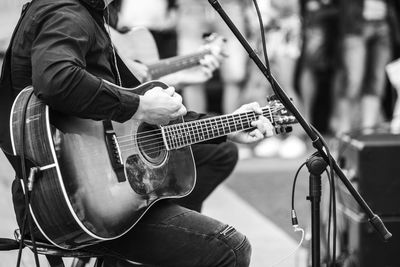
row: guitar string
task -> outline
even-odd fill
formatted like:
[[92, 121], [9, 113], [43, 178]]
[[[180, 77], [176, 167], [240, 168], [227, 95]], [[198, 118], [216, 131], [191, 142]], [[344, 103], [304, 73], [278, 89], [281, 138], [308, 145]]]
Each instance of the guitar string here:
[[[190, 125], [185, 129], [172, 129], [172, 132], [179, 133], [178, 131], [183, 132], [187, 132], [192, 133], [192, 136], [197, 134], [198, 136], [202, 133], [209, 136], [214, 133], [215, 129], [219, 134], [220, 129], [223, 130], [226, 128], [231, 129], [237, 129], [237, 125], [235, 124], [231, 124], [232, 122], [234, 123], [236, 119], [232, 119], [225, 122], [229, 125], [219, 125], [223, 127], [218, 127], [218, 125], [217, 124], [217, 129], [213, 128], [214, 129], [206, 129], [204, 132], [202, 129], [198, 129], [195, 125]], [[158, 129], [150, 131], [156, 134], [147, 135], [140, 137], [139, 137], [135, 139], [133, 134], [131, 139], [122, 141], [119, 141], [120, 148], [127, 146], [129, 146], [132, 142], [136, 140], [140, 142], [141, 141], [143, 140], [142, 144], [153, 142], [159, 140], [163, 140], [163, 137], [159, 135], [162, 135], [161, 129]], [[211, 126], [212, 127], [216, 125], [211, 122], [212, 121], [205, 121], [203, 125], [207, 127]], [[247, 124], [251, 127], [250, 125], [252, 121], [249, 122], [245, 122], [247, 126]], [[188, 137], [183, 136], [180, 138], [185, 138], [187, 139]], [[147, 132], [142, 132], [141, 135], [145, 134]], [[280, 117], [274, 117], [275, 119]], [[154, 137], [157, 136], [157, 138], [151, 138]]]
[[[125, 147], [125, 148], [120, 150], [121, 152], [125, 152], [139, 149], [139, 148], [150, 153], [156, 151], [158, 151], [160, 147], [166, 148], [164, 147], [166, 147], [165, 143], [162, 141], [160, 142], [154, 143], [150, 146], [151, 145], [145, 145], [145, 146], [133, 144], [130, 145]], [[194, 139], [190, 139], [187, 143], [188, 140], [184, 140], [184, 141], [174, 145], [171, 149], [171, 150], [180, 148], [194, 144], [202, 142], [219, 137], [220, 136], [210, 136], [203, 139], [197, 139], [199, 138]]]
[[[196, 133], [194, 133], [189, 137], [185, 136], [181, 136], [178, 140], [173, 143], [175, 143], [179, 146], [185, 146], [190, 144], [183, 144], [186, 143], [193, 143], [202, 142], [209, 139], [217, 138], [217, 137], [229, 134], [223, 129], [224, 134], [219, 134], [219, 130], [217, 130], [218, 134], [218, 136], [214, 136], [214, 131], [210, 132], [205, 133], [207, 134], [200, 135], [200, 132]], [[160, 145], [164, 145], [164, 140], [162, 136], [161, 135], [161, 130], [158, 135], [157, 134], [158, 138], [155, 138], [142, 142], [140, 146], [143, 149], [154, 146]], [[137, 144], [132, 142], [132, 143], [126, 145], [120, 146], [121, 152], [124, 151], [132, 150], [133, 149], [138, 148]], [[242, 131], [247, 129], [246, 127], [240, 130], [234, 130], [232, 129], [232, 125], [229, 126], [229, 131], [232, 130], [232, 132], [238, 131]], [[200, 136], [204, 137], [202, 138], [204, 139], [200, 139]], [[196, 138], [196, 134], [197, 135], [199, 139]], [[150, 144], [146, 144], [144, 143], [148, 143], [151, 142]], [[252, 128], [251, 126], [247, 128]], [[121, 149], [124, 148], [126, 149]]]
[[[142, 145], [138, 146], [137, 144], [124, 145], [125, 148], [120, 150], [121, 152], [125, 152], [137, 149], [140, 147], [144, 150], [146, 154], [150, 155], [154, 153], [158, 154], [166, 148], [163, 138], [159, 138], [160, 142], [156, 142], [149, 145]], [[222, 136], [226, 135], [226, 133], [219, 136], [215, 136], [207, 135], [209, 136], [203, 139], [196, 139], [195, 135], [190, 136], [194, 137], [194, 141], [190, 138], [190, 139], [182, 137], [180, 141], [175, 142], [178, 146], [172, 149], [176, 149], [184, 147], [189, 145], [191, 144], [183, 144], [188, 141], [187, 140], [191, 141], [188, 143], [197, 143], [216, 138]], [[237, 131], [241, 131], [246, 130], [246, 128], [242, 129]]]
[[[157, 136], [157, 138], [155, 138], [147, 140], [140, 142], [140, 147], [144, 149], [148, 147], [164, 144], [164, 139], [162, 136], [161, 129], [158, 134], [151, 135], [153, 136]], [[205, 141], [201, 139], [197, 140], [196, 135], [200, 137], [200, 136], [200, 132], [195, 133], [197, 132], [192, 131], [193, 133], [189, 136], [181, 136], [177, 142], [181, 142], [182, 141], [185, 143], [193, 143], [193, 139], [196, 142], [200, 142]], [[206, 138], [204, 139], [210, 139], [217, 138], [217, 137], [229, 134], [224, 131], [224, 134], [220, 134], [220, 130], [215, 130], [209, 131], [205, 134], [201, 136], [205, 136]], [[130, 150], [138, 147], [135, 142], [134, 144], [135, 139], [132, 139], [128, 144], [122, 145], [119, 146], [121, 150], [122, 151], [126, 151], [125, 148], [130, 147], [128, 150]], [[235, 131], [239, 131], [246, 130], [246, 126], [245, 128]], [[216, 131], [219, 133], [216, 135], [214, 135], [214, 131]], [[232, 124], [229, 128], [230, 129], [232, 128]], [[251, 126], [248, 128], [252, 128]]]
[[[140, 141], [143, 139], [145, 140], [141, 143], [144, 143], [155, 140], [157, 139], [148, 139], [151, 137], [158, 136], [163, 133], [161, 133], [161, 129], [157, 129], [157, 130], [148, 131], [151, 132], [155, 132], [155, 134], [148, 135], [141, 137], [135, 139], [133, 134], [131, 139], [122, 141], [118, 141], [119, 144], [122, 144], [129, 143], [134, 140], [136, 140]], [[186, 129], [181, 129], [185, 132], [189, 131], [190, 132], [200, 132], [201, 129], [199, 129], [189, 125]], [[211, 121], [209, 122], [206, 121], [203, 125], [207, 126], [205, 127], [211, 126], [211, 127], [215, 126]], [[232, 128], [232, 126], [236, 128], [236, 125], [231, 124], [227, 126], [219, 125], [224, 127], [222, 128], [228, 128], [226, 127]], [[207, 128], [206, 133], [210, 133], [211, 131], [213, 134], [215, 128], [212, 129], [208, 129]], [[235, 120], [231, 121], [226, 121], [229, 123], [228, 124], [235, 121]], [[143, 132], [140, 134], [144, 135], [142, 134], [148, 133], [147, 132]], [[120, 145], [120, 147], [123, 147], [127, 145], [125, 145]], [[216, 131], [217, 130], [219, 133], [218, 129], [222, 129], [217, 127]], [[182, 130], [180, 129], [174, 129], [177, 130]], [[278, 118], [280, 117], [275, 117]]]
[[[219, 135], [220, 129], [225, 133], [224, 129], [228, 128], [230, 130], [238, 129], [236, 124], [233, 125], [230, 123], [236, 121], [234, 120], [226, 122], [230, 125], [220, 125], [223, 127], [219, 127], [211, 129], [207, 129], [204, 131], [200, 129], [193, 126], [189, 126], [185, 129], [172, 129], [172, 132], [177, 134], [181, 133], [193, 133], [189, 137], [184, 135], [179, 138], [183, 139], [183, 138], [187, 139], [193, 136], [200, 135], [204, 136], [209, 135], [207, 136], [214, 135], [215, 130]], [[154, 134], [143, 136], [135, 139], [133, 134], [131, 139], [120, 142], [118, 142], [121, 148], [131, 145], [134, 141], [141, 142], [144, 146], [147, 142], [152, 144], [156, 141], [161, 140], [163, 141], [164, 139], [162, 135], [161, 129], [156, 129], [158, 130], [153, 130]], [[210, 122], [206, 122], [203, 124], [207, 127], [209, 126], [213, 127], [214, 126], [211, 121]], [[250, 123], [246, 122], [249, 128], [251, 128]]]
[[[197, 130], [199, 131], [204, 129], [198, 129], [197, 125], [205, 125], [206, 127], [210, 126], [215, 128], [216, 127], [225, 126], [219, 122], [207, 120], [201, 122], [204, 122], [199, 124], [195, 123], [186, 122], [186, 127], [182, 128], [180, 123], [178, 124], [168, 125], [164, 127], [165, 130], [167, 126], [171, 127], [175, 126], [175, 129], [170, 129], [173, 131], [179, 130], [183, 130], [185, 133], [188, 129], [191, 130]], [[161, 130], [160, 128], [152, 130], [141, 132], [135, 135], [136, 134], [130, 134], [123, 138], [117, 137], [117, 141], [121, 144], [132, 141], [134, 139], [141, 140], [139, 139], [145, 138], [149, 138], [153, 136], [158, 134]], [[232, 119], [229, 119], [225, 121], [223, 121], [224, 124], [228, 123], [229, 124], [243, 118], [236, 118]], [[274, 121], [275, 121], [281, 118], [280, 116], [273, 116]], [[207, 128], [205, 131], [209, 131]], [[150, 133], [154, 133], [155, 134], [150, 134]]]
[[[220, 122], [223, 117], [227, 117], [232, 116], [232, 117], [239, 116], [246, 116], [256, 114], [253, 112], [247, 112], [245, 113], [229, 114], [221, 116], [208, 118], [200, 120], [184, 122], [189, 124], [191, 123], [195, 123], [201, 121], [206, 121], [214, 119], [220, 118]], [[138, 133], [137, 135], [133, 134], [131, 134], [120, 136], [117, 137], [117, 140], [121, 142], [121, 143], [125, 141], [121, 139], [127, 138], [130, 140], [135, 137], [142, 135], [144, 135], [148, 136], [148, 132], [149, 133], [161, 130], [159, 129], [153, 129], [155, 130], [145, 131], [147, 132]], [[263, 116], [267, 115], [269, 118], [268, 114], [275, 113], [280, 110], [284, 108], [282, 107], [277, 107], [279, 108], [275, 108], [268, 110], [264, 110], [266, 108], [263, 108], [263, 112]], [[282, 117], [277, 115], [273, 114], [273, 118]], [[177, 123], [179, 124], [169, 125], [165, 125], [168, 126], [174, 126], [174, 125], [178, 126], [182, 123]], [[232, 118], [235, 119], [237, 118]]]
[[[195, 133], [189, 136], [182, 136], [177, 140], [173, 141], [171, 140], [172, 145], [174, 149], [180, 148], [186, 146], [187, 146], [191, 143], [195, 143], [202, 142], [206, 140], [211, 139], [218, 137], [214, 135], [214, 131], [210, 132], [206, 132], [206, 134], [200, 135], [201, 134], [198, 130], [197, 134]], [[161, 135], [161, 130], [159, 132], [156, 139], [147, 140], [147, 143], [152, 142], [145, 146], [146, 141], [141, 143], [140, 147], [148, 154], [159, 152], [163, 148], [165, 147], [164, 139]], [[132, 143], [127, 145], [124, 145], [125, 149], [120, 148], [122, 153], [131, 150], [139, 148], [138, 143]], [[229, 125], [228, 131], [234, 132], [235, 131], [241, 131], [246, 129], [251, 128], [250, 124], [246, 124], [249, 125], [240, 130], [237, 130], [236, 125]], [[223, 130], [224, 134], [220, 135], [219, 129], [217, 130], [218, 136], [222, 136], [227, 134], [224, 128]], [[235, 126], [236, 130], [233, 130], [232, 126]], [[196, 134], [199, 138], [197, 140]], [[150, 147], [150, 149], [145, 149]], [[211, 126], [211, 121], [210, 124]]]

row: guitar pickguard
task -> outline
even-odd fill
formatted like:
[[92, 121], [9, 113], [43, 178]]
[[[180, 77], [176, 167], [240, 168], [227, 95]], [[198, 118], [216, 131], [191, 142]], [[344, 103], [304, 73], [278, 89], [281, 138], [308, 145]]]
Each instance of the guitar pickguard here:
[[164, 166], [154, 168], [153, 166], [146, 164], [146, 162], [141, 159], [139, 155], [131, 155], [127, 160], [125, 166], [126, 175], [128, 179], [130, 185], [134, 191], [138, 194], [143, 195], [147, 195], [153, 192], [162, 185], [167, 175], [168, 169], [168, 165], [162, 165]]

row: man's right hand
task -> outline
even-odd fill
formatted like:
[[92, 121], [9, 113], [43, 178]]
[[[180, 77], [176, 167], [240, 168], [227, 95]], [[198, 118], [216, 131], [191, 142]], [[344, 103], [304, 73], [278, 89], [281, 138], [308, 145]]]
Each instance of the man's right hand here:
[[174, 88], [170, 87], [166, 89], [162, 89], [161, 87], [154, 87], [146, 92], [143, 96], [140, 96], [140, 101], [139, 106], [136, 112], [132, 118], [143, 121], [150, 124], [157, 125], [165, 125], [181, 116], [185, 115], [187, 111], [185, 107], [182, 103], [182, 97], [177, 93], [176, 93]]

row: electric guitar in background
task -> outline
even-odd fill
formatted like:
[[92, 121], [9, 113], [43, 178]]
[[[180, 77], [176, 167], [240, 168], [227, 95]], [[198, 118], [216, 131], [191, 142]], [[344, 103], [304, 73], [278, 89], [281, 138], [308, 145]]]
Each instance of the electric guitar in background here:
[[[198, 51], [191, 54], [183, 55], [160, 60], [156, 43], [150, 31], [142, 27], [137, 27], [124, 34], [122, 34], [110, 28], [110, 32], [111, 38], [122, 60], [139, 81], [143, 82], [157, 79], [165, 75], [173, 73], [199, 65], [202, 58], [206, 55], [211, 53], [224, 55], [224, 47], [225, 39], [217, 34], [212, 34], [205, 38], [205, 43]], [[146, 65], [147, 69], [146, 71], [141, 71], [138, 62]]]
[[[258, 115], [253, 112], [247, 112], [211, 117], [194, 121], [184, 122], [182, 118], [162, 126], [148, 124], [134, 119], [121, 123], [97, 121], [64, 115], [52, 110], [34, 95], [32, 87], [27, 87], [17, 96], [13, 105], [10, 118], [11, 137], [14, 155], [23, 156], [34, 166], [30, 171], [31, 204], [30, 209], [33, 219], [43, 235], [53, 244], [64, 249], [74, 249], [117, 238], [130, 230], [156, 201], [167, 198], [178, 198], [188, 195], [195, 186], [196, 172], [190, 145], [226, 135], [233, 132], [253, 129], [251, 122], [257, 119]], [[276, 129], [284, 128], [296, 122], [279, 101], [274, 100], [262, 108], [264, 116], [270, 120]], [[157, 81], [151, 81], [132, 89], [119, 88], [138, 94], [143, 94], [148, 90], [157, 86], [164, 88], [169, 86]]]

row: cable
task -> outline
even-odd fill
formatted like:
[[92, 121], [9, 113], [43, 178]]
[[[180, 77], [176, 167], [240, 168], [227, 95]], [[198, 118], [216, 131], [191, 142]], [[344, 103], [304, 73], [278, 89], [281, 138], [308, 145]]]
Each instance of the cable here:
[[331, 178], [329, 174], [328, 170], [326, 170], [327, 178], [328, 176], [329, 188], [330, 188], [329, 192], [329, 196], [328, 213], [328, 221], [327, 240], [327, 262], [329, 262], [331, 261], [330, 254], [330, 238], [332, 214], [332, 185]]
[[[297, 170], [295, 175], [292, 187], [292, 191], [291, 202], [292, 213], [294, 212], [295, 214], [294, 201], [295, 189], [298, 175], [301, 170], [306, 164], [306, 162], [305, 162], [300, 165], [300, 166]], [[292, 223], [293, 225], [298, 224], [297, 221], [297, 216], [293, 217], [293, 213], [292, 215]], [[297, 223], [294, 223], [293, 219], [295, 218], [296, 222]]]
[[28, 226], [30, 236], [31, 236], [32, 245], [32, 249], [34, 256], [36, 266], [40, 267], [40, 263], [38, 257], [36, 242], [33, 232], [33, 219], [30, 215], [30, 205], [31, 191], [29, 188], [28, 183], [29, 183], [26, 171], [25, 142], [25, 129], [26, 127], [25, 122], [26, 114], [30, 99], [33, 95], [33, 90], [31, 90], [24, 105], [22, 109], [22, 117], [20, 127], [21, 142], [20, 147], [20, 152], [21, 170], [23, 183], [25, 208], [23, 222], [22, 224], [20, 244], [18, 253], [17, 264], [16, 266], [19, 267], [21, 263], [22, 251], [24, 243], [25, 237], [26, 226]]
[[277, 266], [286, 260], [291, 256], [296, 253], [296, 252], [301, 246], [304, 240], [305, 234], [305, 230], [297, 226], [293, 228], [295, 232], [299, 232], [299, 230], [302, 234], [301, 238], [298, 245], [287, 255], [272, 265], [271, 267], [273, 267]]
[[[265, 63], [267, 71], [267, 76], [270, 77], [271, 77], [271, 72], [269, 60], [267, 51], [266, 46], [265, 34], [263, 25], [264, 25], [262, 18], [262, 17], [258, 4], [257, 0], [253, 0], [253, 4], [254, 4], [256, 10], [259, 23], [260, 30], [261, 34], [262, 48], [263, 50]], [[271, 83], [271, 87], [275, 87], [275, 83]]]
[[292, 200], [291, 198], [292, 209], [291, 213], [292, 225], [294, 229], [294, 232], [299, 232], [299, 230], [302, 234], [301, 239], [298, 245], [287, 255], [272, 265], [271, 267], [274, 267], [280, 264], [286, 260], [296, 252], [301, 246], [304, 240], [305, 234], [305, 230], [300, 227], [299, 227], [297, 218], [296, 213], [294, 207], [294, 196], [296, 183], [298, 175], [300, 171], [306, 164], [306, 162], [302, 163], [304, 164], [301, 164], [296, 173], [294, 179], [292, 189]]

